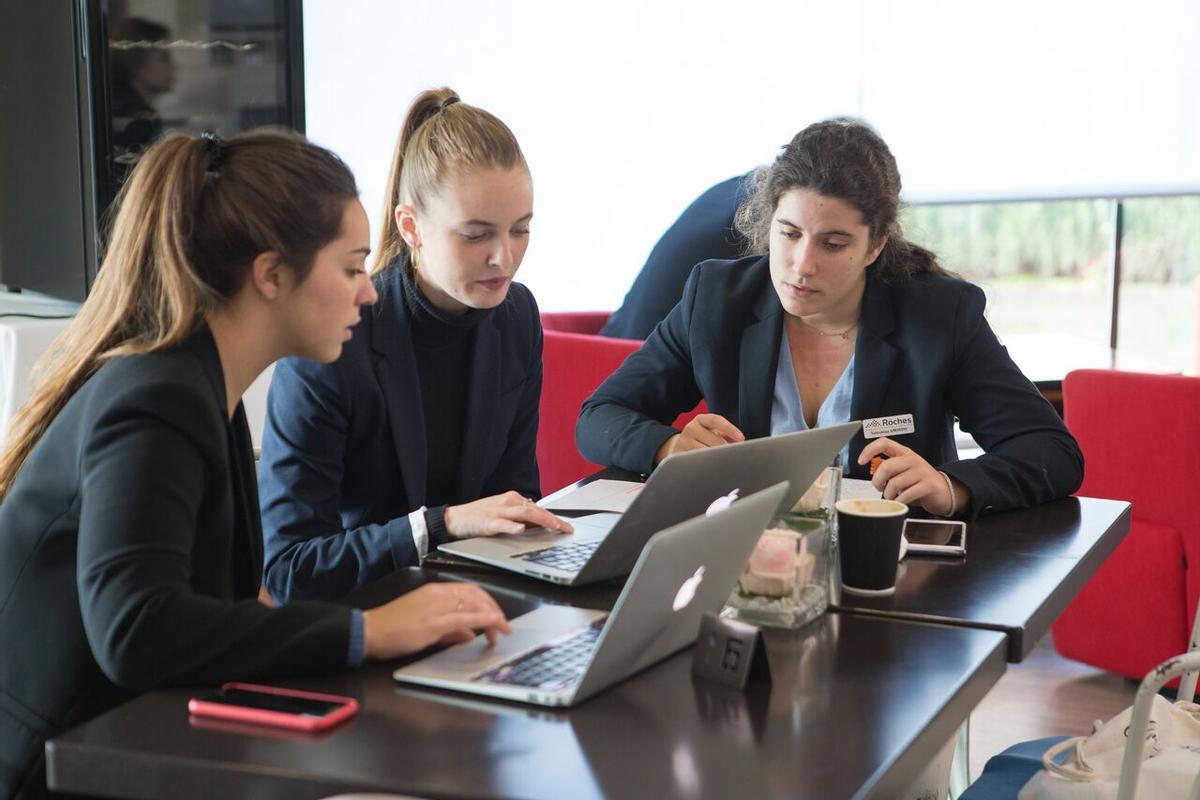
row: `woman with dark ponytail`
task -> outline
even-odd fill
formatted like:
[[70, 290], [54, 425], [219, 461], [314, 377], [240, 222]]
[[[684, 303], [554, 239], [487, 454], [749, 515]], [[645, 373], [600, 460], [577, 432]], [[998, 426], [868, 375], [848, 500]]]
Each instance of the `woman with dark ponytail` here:
[[250, 438], [240, 395], [268, 364], [286, 354], [332, 362], [375, 293], [363, 265], [369, 250], [368, 226], [351, 173], [337, 157], [293, 134], [258, 132], [230, 138], [173, 136], [149, 148], [119, 196], [105, 258], [89, 297], [41, 366], [41, 383], [14, 419], [0, 462], [0, 733], [0, 797], [45, 795], [44, 741], [150, 688], [343, 670], [370, 658], [390, 658], [484, 628], [490, 637], [508, 626], [495, 602], [475, 585], [429, 585], [367, 612], [318, 603], [276, 609], [258, 602], [263, 556]]
[[[576, 429], [579, 452], [592, 461], [646, 473], [672, 453], [860, 419], [865, 425], [849, 444], [846, 462], [849, 475], [866, 479], [872, 458], [886, 458], [870, 478], [883, 495], [943, 516], [971, 516], [1045, 502], [1072, 493], [1082, 481], [1082, 453], [1058, 416], [1011, 360], [985, 320], [983, 291], [945, 271], [931, 252], [904, 239], [899, 223], [901, 177], [889, 148], [868, 125], [848, 118], [814, 123], [797, 134], [772, 163], [752, 174], [750, 195], [738, 211], [734, 224], [756, 254], [739, 260], [702, 262], [692, 271], [680, 302], [640, 349], [584, 403]], [[953, 433], [955, 417], [986, 452], [976, 459], [958, 460]], [[669, 424], [704, 398], [711, 413], [699, 415], [680, 432]], [[892, 434], [871, 436], [883, 426]]]
[[418, 562], [448, 539], [519, 532], [529, 525], [569, 532], [571, 526], [530, 501], [539, 494], [536, 441], [541, 379], [542, 332], [536, 303], [527, 288], [512, 281], [526, 250], [533, 211], [531, 175], [512, 131], [491, 113], [463, 102], [446, 88], [422, 92], [409, 109], [395, 147], [373, 268], [379, 301], [357, 327], [341, 358], [327, 365], [291, 358], [279, 363], [271, 384], [259, 475], [267, 561], [267, 588], [276, 601], [341, 598], [361, 584]]

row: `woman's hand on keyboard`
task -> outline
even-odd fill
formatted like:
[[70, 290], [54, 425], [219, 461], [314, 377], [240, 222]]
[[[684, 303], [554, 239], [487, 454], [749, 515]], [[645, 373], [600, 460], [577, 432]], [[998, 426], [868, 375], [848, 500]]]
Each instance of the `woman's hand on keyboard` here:
[[453, 539], [520, 533], [528, 527], [541, 527], [564, 533], [573, 533], [573, 526], [516, 492], [511, 491], [503, 494], [485, 498], [466, 504], [446, 507], [444, 522], [448, 535]]
[[494, 644], [499, 633], [512, 633], [509, 623], [494, 599], [477, 585], [457, 582], [429, 583], [388, 603], [364, 612], [364, 643], [366, 657], [373, 659], [388, 659], [415, 652], [434, 644], [450, 644], [474, 639], [476, 630], [482, 629], [490, 644]]

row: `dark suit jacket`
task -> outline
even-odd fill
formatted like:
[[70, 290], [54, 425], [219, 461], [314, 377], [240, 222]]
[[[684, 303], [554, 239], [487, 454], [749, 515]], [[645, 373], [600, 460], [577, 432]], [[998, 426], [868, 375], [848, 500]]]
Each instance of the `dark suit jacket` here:
[[[1024, 507], [1068, 495], [1082, 483], [1082, 453], [1057, 414], [1011, 360], [983, 317], [985, 298], [979, 287], [949, 276], [925, 275], [888, 283], [877, 280], [869, 268], [856, 347], [851, 419], [857, 420], [913, 413], [916, 433], [892, 437], [971, 489], [973, 514]], [[774, 383], [784, 312], [771, 281], [766, 255], [731, 261], [710, 261], [697, 266], [688, 280], [682, 300], [650, 338], [583, 405], [577, 428], [577, 444], [585, 459], [648, 473], [656, 451], [675, 431], [668, 423], [703, 398], [711, 411], [729, 419], [750, 438], [768, 436]], [[978, 459], [958, 460], [951, 430], [955, 416], [986, 452]], [[851, 476], [867, 478], [866, 468], [855, 463], [865, 443], [861, 430], [850, 442]]]
[[[419, 563], [407, 514], [426, 504], [426, 444], [424, 415], [409, 319], [399, 268], [392, 267], [375, 278], [380, 299], [356, 327], [339, 360], [329, 365], [288, 358], [277, 364], [270, 390], [259, 474], [269, 591], [280, 602], [309, 598], [336, 599], [398, 567]], [[456, 504], [511, 490], [538, 496], [536, 444], [541, 378], [542, 335], [537, 305], [527, 288], [514, 282], [504, 303], [477, 325], [471, 355], [466, 418]]]
[[32, 451], [0, 507], [0, 775], [0, 796], [8, 797], [24, 779], [30, 797], [45, 791], [40, 765], [43, 741], [149, 688], [167, 685], [213, 685], [232, 679], [259, 678], [346, 668], [352, 612], [346, 608], [312, 604], [272, 610], [257, 602], [262, 556], [249, 435], [240, 405], [233, 424], [228, 420], [222, 369], [213, 339], [205, 326], [182, 347], [159, 353], [118, 358], [105, 365], [70, 399]]
[[709, 188], [691, 203], [656, 243], [621, 305], [612, 315], [601, 330], [601, 335], [643, 340], [679, 301], [685, 283], [694, 265], [706, 260], [738, 258], [746, 251], [746, 240], [733, 227], [735, 213], [745, 194], [745, 185], [749, 174], [723, 181]]

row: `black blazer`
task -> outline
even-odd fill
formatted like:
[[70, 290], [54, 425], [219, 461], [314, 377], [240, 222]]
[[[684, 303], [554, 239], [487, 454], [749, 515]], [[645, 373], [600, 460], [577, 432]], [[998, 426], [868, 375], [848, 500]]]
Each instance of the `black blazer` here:
[[[427, 448], [421, 390], [400, 269], [394, 266], [375, 277], [380, 299], [363, 317], [336, 363], [320, 364], [296, 358], [278, 362], [270, 388], [259, 475], [267, 560], [267, 586], [275, 600], [340, 599], [359, 586], [402, 567], [420, 563], [407, 514], [425, 505]], [[513, 283], [505, 302], [476, 326], [470, 358], [466, 420], [455, 504], [511, 490], [539, 497], [536, 442], [542, 375], [542, 333], [537, 305], [527, 287]]]
[[271, 610], [256, 601], [263, 559], [249, 435], [241, 405], [232, 424], [227, 418], [223, 373], [214, 342], [206, 326], [185, 344], [173, 350], [115, 359], [99, 369], [67, 403], [32, 451], [0, 507], [0, 769], [0, 796], [9, 797], [24, 783], [24, 797], [44, 793], [43, 741], [145, 690], [166, 685], [214, 685], [231, 679], [268, 678], [346, 668], [352, 615], [348, 608], [311, 604]]
[[[884, 284], [869, 268], [856, 347], [851, 419], [858, 420], [913, 413], [915, 433], [892, 437], [967, 486], [973, 497], [970, 515], [1023, 507], [1069, 495], [1082, 483], [1082, 452], [1054, 410], [1015, 365], [984, 319], [985, 295], [977, 286], [949, 276], [924, 275]], [[784, 311], [773, 287], [766, 256], [700, 263], [690, 275], [682, 300], [644, 344], [583, 405], [576, 431], [579, 452], [592, 461], [648, 473], [657, 450], [675, 431], [668, 423], [703, 398], [711, 411], [729, 419], [751, 439], [768, 435]], [[958, 460], [952, 429], [955, 416], [986, 452], [978, 459]], [[852, 477], [867, 478], [867, 469], [854, 463], [866, 443], [860, 430], [849, 444]]]

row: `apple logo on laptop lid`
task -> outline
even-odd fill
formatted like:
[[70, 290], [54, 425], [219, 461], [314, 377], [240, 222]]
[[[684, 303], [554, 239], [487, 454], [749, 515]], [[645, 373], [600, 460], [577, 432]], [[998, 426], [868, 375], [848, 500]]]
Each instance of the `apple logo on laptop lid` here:
[[709, 505], [704, 516], [712, 516], [731, 507], [734, 501], [738, 499], [739, 489], [735, 488], [730, 493], [715, 500]]
[[683, 582], [679, 588], [673, 602], [673, 611], [680, 611], [692, 602], [698, 587], [704, 576], [705, 568], [702, 564], [697, 569], [694, 574]]

